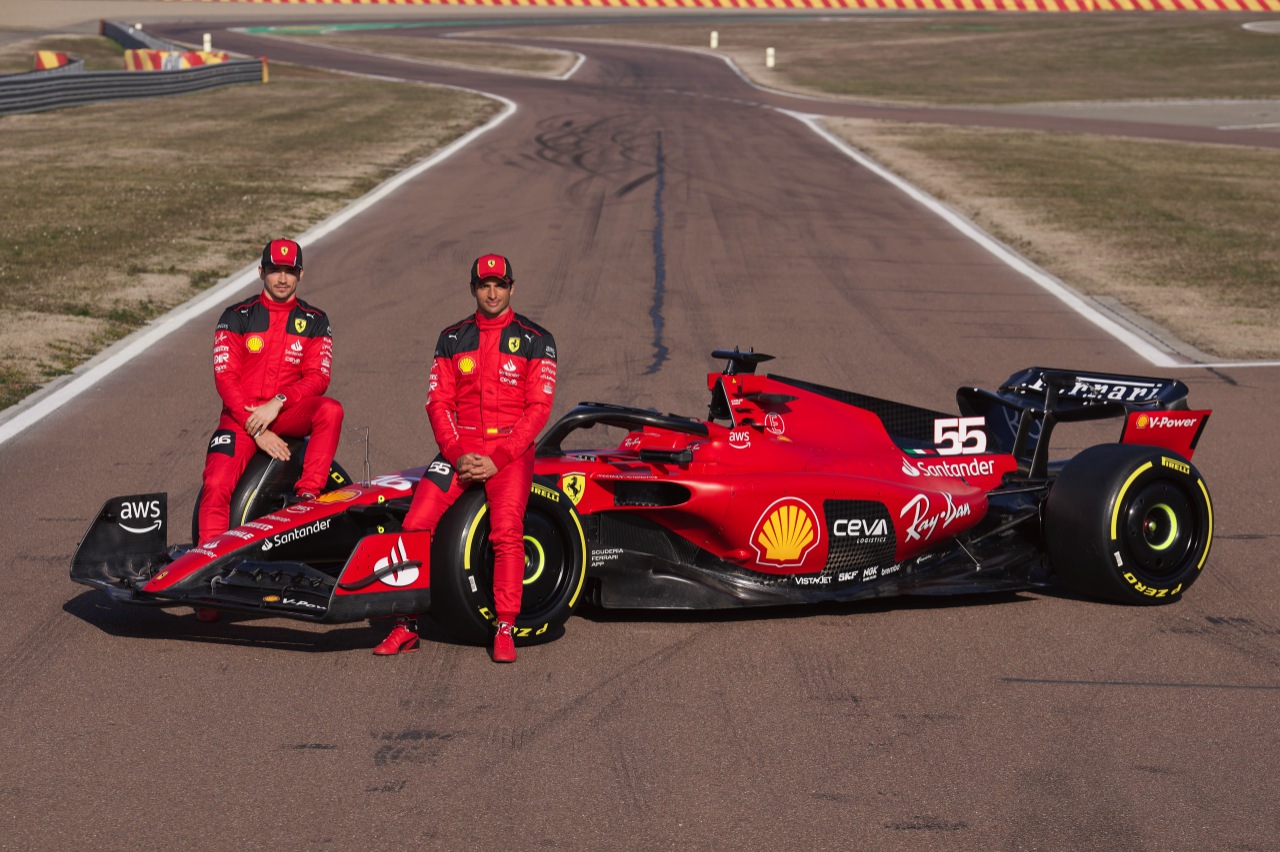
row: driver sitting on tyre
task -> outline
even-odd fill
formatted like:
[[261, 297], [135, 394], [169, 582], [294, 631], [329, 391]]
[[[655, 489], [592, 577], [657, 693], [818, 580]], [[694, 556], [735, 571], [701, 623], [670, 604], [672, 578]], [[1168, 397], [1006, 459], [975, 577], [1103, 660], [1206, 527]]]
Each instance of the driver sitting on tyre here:
[[[556, 354], [553, 335], [510, 308], [514, 282], [510, 261], [502, 255], [490, 254], [478, 258], [471, 267], [470, 290], [478, 305], [475, 314], [443, 330], [439, 336], [430, 375], [426, 409], [440, 453], [417, 488], [403, 530], [434, 532], [444, 513], [469, 486], [483, 485], [488, 499], [494, 557], [494, 597], [497, 621], [491, 659], [508, 664], [516, 659], [512, 628], [520, 611], [525, 569], [524, 516], [534, 474], [534, 440], [546, 422], [553, 404], [556, 379]], [[376, 655], [391, 655], [419, 648], [415, 615], [400, 616], [388, 637], [373, 650]]]
[[[342, 404], [323, 395], [330, 382], [332, 342], [328, 315], [295, 296], [303, 271], [302, 246], [290, 239], [274, 239], [263, 248], [259, 276], [264, 284], [261, 294], [227, 307], [216, 326], [213, 353], [214, 381], [223, 405], [219, 424], [210, 441], [203, 476], [203, 490], [198, 512], [199, 542], [207, 541], [228, 529], [232, 491], [254, 453], [259, 450], [280, 461], [289, 461], [291, 454], [284, 438], [311, 436], [294, 493], [297, 501], [316, 497], [324, 487], [339, 440], [343, 418]], [[196, 610], [201, 621], [217, 620], [217, 610]]]

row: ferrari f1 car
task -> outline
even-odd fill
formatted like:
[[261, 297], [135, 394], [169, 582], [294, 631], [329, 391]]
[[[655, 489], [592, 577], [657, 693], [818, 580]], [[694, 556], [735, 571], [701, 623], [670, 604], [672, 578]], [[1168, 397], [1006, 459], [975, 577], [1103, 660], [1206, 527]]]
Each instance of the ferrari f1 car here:
[[[554, 636], [583, 599], [605, 608], [707, 610], [918, 594], [950, 594], [1033, 589], [1060, 582], [1073, 591], [1112, 602], [1150, 604], [1174, 601], [1195, 581], [1206, 563], [1214, 529], [1209, 491], [1190, 459], [1211, 412], [1187, 407], [1187, 386], [1176, 380], [1032, 367], [1016, 373], [994, 391], [965, 387], [957, 392], [958, 412], [939, 412], [755, 370], [772, 356], [735, 350], [712, 353], [727, 366], [708, 375], [710, 406], [705, 420], [603, 403], [580, 403], [540, 439], [525, 528], [526, 564], [524, 603], [516, 634], [525, 641]], [[433, 538], [400, 528], [415, 488], [436, 486], [453, 474], [446, 462], [355, 482], [335, 464], [328, 490], [310, 502], [286, 503], [305, 447], [298, 445], [288, 465], [258, 456], [237, 488], [232, 507], [236, 526], [212, 540], [168, 548], [166, 494], [119, 496], [106, 502], [74, 555], [70, 576], [126, 604], [196, 606], [333, 623], [424, 611], [463, 641], [484, 643], [493, 629], [492, 562], [484, 489], [471, 489], [447, 512]], [[1102, 418], [1121, 421], [1120, 441], [1090, 447], [1066, 460], [1050, 458], [1051, 439], [1057, 424]], [[618, 445], [595, 449], [567, 449], [570, 436], [598, 425], [626, 431]]]

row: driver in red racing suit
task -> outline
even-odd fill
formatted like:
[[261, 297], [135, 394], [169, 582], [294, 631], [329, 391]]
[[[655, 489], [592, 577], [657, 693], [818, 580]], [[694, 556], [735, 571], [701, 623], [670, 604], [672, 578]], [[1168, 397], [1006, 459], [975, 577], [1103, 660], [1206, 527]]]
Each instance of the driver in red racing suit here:
[[276, 239], [265, 245], [259, 270], [264, 289], [259, 295], [226, 308], [216, 326], [213, 355], [215, 385], [223, 403], [220, 421], [209, 443], [198, 515], [199, 542], [207, 541], [228, 529], [231, 493], [253, 454], [259, 449], [276, 459], [287, 461], [291, 454], [283, 438], [311, 436], [295, 491], [297, 499], [311, 499], [324, 488], [340, 435], [344, 409], [336, 400], [323, 396], [330, 382], [332, 339], [328, 315], [295, 296], [303, 271], [301, 247], [294, 240]]
[[[472, 264], [470, 288], [477, 301], [477, 313], [445, 329], [438, 338], [430, 378], [426, 408], [440, 453], [419, 484], [403, 526], [406, 531], [434, 531], [443, 514], [467, 488], [479, 483], [485, 488], [491, 519], [490, 539], [495, 553], [494, 594], [497, 623], [492, 654], [495, 663], [516, 661], [512, 627], [520, 610], [525, 567], [523, 520], [533, 476], [535, 438], [546, 423], [553, 404], [556, 381], [556, 354], [553, 335], [509, 307], [514, 283], [510, 262], [504, 256], [489, 254], [479, 258]], [[388, 637], [373, 650], [376, 655], [391, 655], [418, 648], [415, 618], [401, 616]]]

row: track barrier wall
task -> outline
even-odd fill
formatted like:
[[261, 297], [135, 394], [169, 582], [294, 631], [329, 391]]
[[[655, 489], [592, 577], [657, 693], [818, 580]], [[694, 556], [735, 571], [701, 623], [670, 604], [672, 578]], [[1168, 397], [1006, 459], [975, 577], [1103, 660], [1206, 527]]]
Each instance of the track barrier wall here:
[[144, 58], [136, 70], [86, 72], [81, 61], [77, 60], [59, 68], [0, 76], [0, 115], [35, 112], [111, 100], [180, 95], [227, 85], [266, 82], [266, 64], [264, 59], [232, 58], [221, 52], [190, 51], [186, 48], [149, 35], [131, 26], [102, 21], [101, 33], [126, 47], [126, 56], [142, 54]]
[[72, 63], [74, 58], [65, 53], [46, 50], [38, 50], [35, 55], [33, 71], [49, 71], [63, 68]]

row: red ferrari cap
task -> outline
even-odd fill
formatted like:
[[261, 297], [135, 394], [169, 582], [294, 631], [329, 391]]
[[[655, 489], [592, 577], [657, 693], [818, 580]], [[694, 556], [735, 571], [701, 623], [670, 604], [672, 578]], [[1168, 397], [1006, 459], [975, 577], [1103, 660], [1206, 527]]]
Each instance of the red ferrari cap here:
[[474, 286], [487, 279], [497, 279], [510, 284], [514, 283], [513, 272], [510, 262], [506, 257], [496, 254], [486, 254], [476, 259], [471, 268], [471, 285]]
[[262, 266], [273, 265], [303, 269], [302, 248], [297, 242], [287, 239], [277, 239], [269, 241], [264, 247], [261, 262]]

